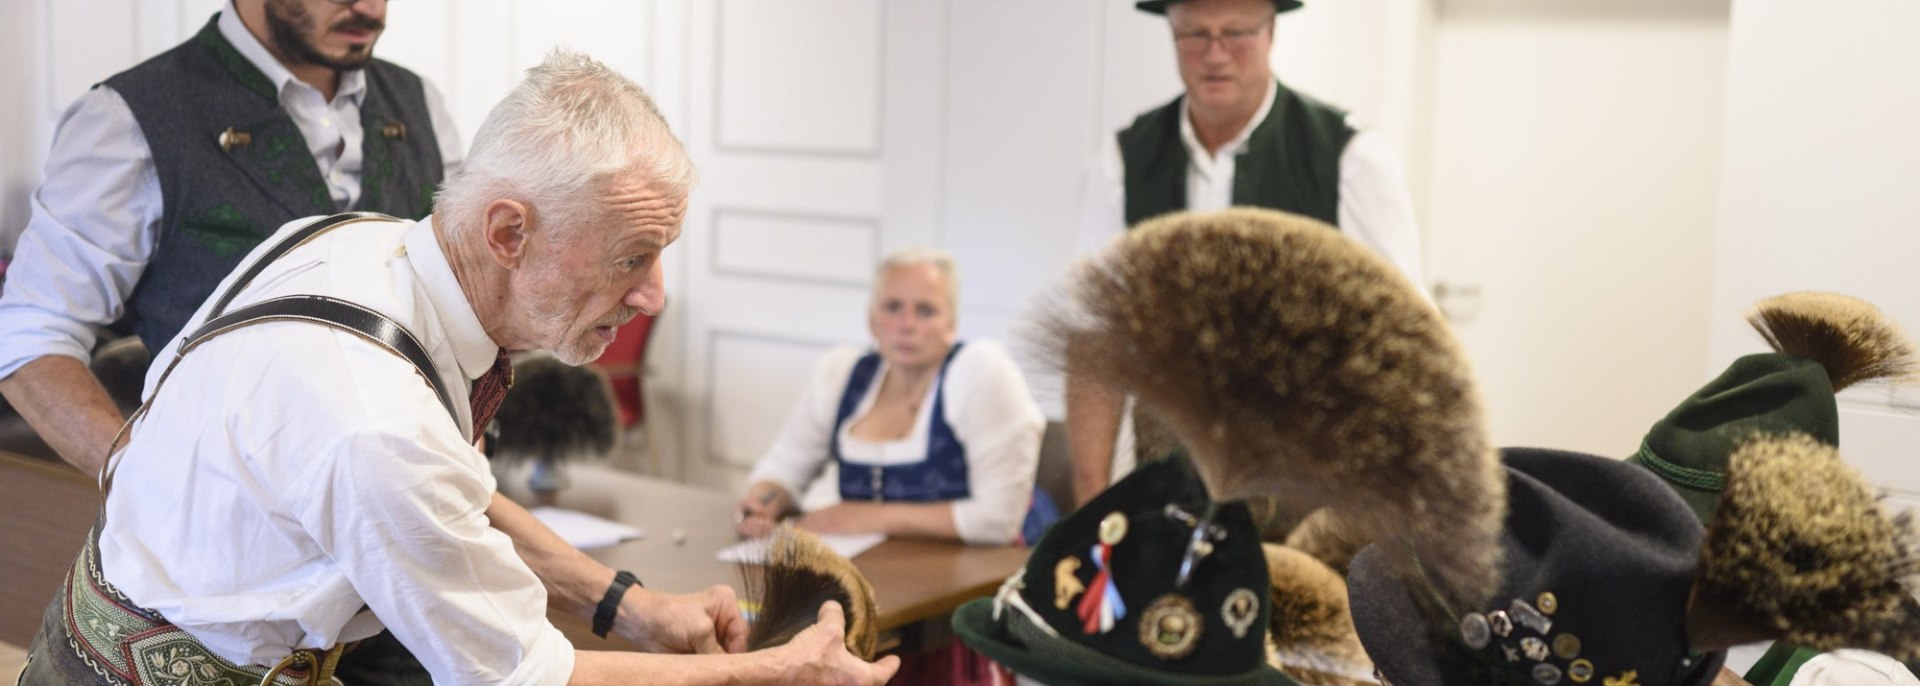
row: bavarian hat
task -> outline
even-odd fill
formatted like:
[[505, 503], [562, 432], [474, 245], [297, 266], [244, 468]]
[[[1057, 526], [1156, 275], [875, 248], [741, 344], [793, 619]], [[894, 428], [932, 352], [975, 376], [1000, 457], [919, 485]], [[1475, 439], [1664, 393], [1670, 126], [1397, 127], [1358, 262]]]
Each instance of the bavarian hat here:
[[1725, 483], [1727, 459], [1739, 443], [1754, 434], [1802, 432], [1828, 445], [1839, 447], [1839, 418], [1834, 394], [1855, 384], [1896, 379], [1913, 373], [1913, 346], [1887, 317], [1872, 305], [1844, 295], [1810, 291], [1784, 294], [1758, 302], [1747, 319], [1775, 351], [1742, 357], [1653, 425], [1629, 461], [1651, 469], [1676, 489], [1704, 522]]
[[1671, 487], [1644, 469], [1617, 460], [1548, 450], [1503, 450], [1509, 490], [1499, 588], [1488, 603], [1470, 607], [1448, 605], [1419, 574], [1394, 563], [1398, 541], [1377, 541], [1355, 558], [1349, 580], [1354, 620], [1362, 641], [1384, 678], [1396, 684], [1601, 684], [1605, 686], [1701, 686], [1713, 682], [1731, 645], [1781, 638], [1821, 648], [1858, 647], [1909, 657], [1920, 650], [1920, 563], [1911, 524], [1880, 509], [1876, 496], [1830, 447], [1804, 434], [1752, 438], [1731, 455], [1728, 486], [1709, 533]]
[[[1035, 544], [1024, 568], [1008, 579], [995, 598], [970, 601], [955, 612], [952, 626], [967, 645], [1020, 674], [1054, 686], [1126, 684], [1286, 685], [1295, 683], [1266, 662], [1267, 627], [1271, 613], [1267, 567], [1258, 534], [1244, 504], [1214, 505], [1186, 459], [1175, 457], [1146, 464], [1057, 523]], [[1187, 558], [1196, 557], [1184, 586], [1178, 577]]]
[[[1135, 4], [1136, 9], [1153, 14], [1164, 15], [1169, 5], [1176, 4], [1184, 0], [1138, 0]], [[1302, 0], [1273, 0], [1277, 13], [1283, 13], [1297, 9], [1303, 6]]]

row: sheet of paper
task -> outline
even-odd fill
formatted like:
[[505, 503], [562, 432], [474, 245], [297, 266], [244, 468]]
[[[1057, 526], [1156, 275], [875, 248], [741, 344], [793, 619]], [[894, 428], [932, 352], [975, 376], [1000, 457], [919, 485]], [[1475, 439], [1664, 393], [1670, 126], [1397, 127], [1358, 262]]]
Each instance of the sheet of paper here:
[[[830, 548], [845, 558], [851, 559], [863, 552], [883, 542], [886, 538], [884, 534], [875, 533], [871, 534], [819, 534], [818, 538]], [[717, 559], [722, 562], [745, 564], [763, 564], [768, 554], [771, 542], [770, 537], [743, 541], [722, 549], [717, 554]]]
[[612, 546], [626, 540], [643, 538], [646, 533], [641, 529], [578, 511], [555, 507], [537, 507], [531, 510], [532, 514], [570, 544], [583, 550]]

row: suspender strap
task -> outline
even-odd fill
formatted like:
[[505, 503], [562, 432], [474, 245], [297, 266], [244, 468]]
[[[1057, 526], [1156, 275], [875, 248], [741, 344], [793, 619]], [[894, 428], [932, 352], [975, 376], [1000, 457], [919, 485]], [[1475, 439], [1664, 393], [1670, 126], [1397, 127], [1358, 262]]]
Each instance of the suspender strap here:
[[436, 394], [445, 409], [453, 416], [458, 416], [447, 390], [443, 386], [435, 366], [427, 352], [409, 332], [398, 323], [375, 311], [347, 301], [320, 295], [296, 295], [271, 299], [246, 306], [208, 321], [192, 333], [179, 349], [179, 357], [207, 339], [235, 329], [267, 321], [303, 321], [328, 326], [355, 334], [405, 359], [412, 364]]
[[[349, 212], [326, 217], [302, 227], [273, 245], [229, 286], [209, 313], [208, 320], [184, 339], [144, 403], [126, 420], [110, 445], [117, 445], [132, 426], [149, 408], [169, 375], [188, 352], [212, 337], [243, 327], [267, 321], [303, 321], [328, 326], [355, 334], [410, 362], [436, 395], [449, 414], [457, 419], [458, 415], [430, 357], [414, 336], [397, 322], [373, 310], [344, 300], [318, 295], [296, 295], [271, 299], [243, 307], [231, 313], [224, 313], [226, 306], [269, 264], [323, 232], [351, 222], [364, 220], [401, 221], [385, 215], [371, 212]], [[107, 466], [100, 473], [100, 488], [104, 492], [110, 488], [118, 456], [110, 454]]]
[[302, 245], [321, 233], [344, 224], [360, 220], [402, 221], [390, 216], [375, 212], [346, 212], [318, 219], [297, 230], [274, 245], [261, 255], [220, 297], [207, 317], [210, 321], [221, 316], [234, 298], [269, 265], [288, 252]]

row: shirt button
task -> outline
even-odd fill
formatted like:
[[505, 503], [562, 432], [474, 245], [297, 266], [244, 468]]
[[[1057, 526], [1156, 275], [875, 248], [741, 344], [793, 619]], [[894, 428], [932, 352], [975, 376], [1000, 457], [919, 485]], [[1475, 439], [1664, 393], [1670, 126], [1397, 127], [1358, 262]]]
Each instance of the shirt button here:
[[331, 120], [324, 118], [319, 123], [324, 127], [331, 127]]

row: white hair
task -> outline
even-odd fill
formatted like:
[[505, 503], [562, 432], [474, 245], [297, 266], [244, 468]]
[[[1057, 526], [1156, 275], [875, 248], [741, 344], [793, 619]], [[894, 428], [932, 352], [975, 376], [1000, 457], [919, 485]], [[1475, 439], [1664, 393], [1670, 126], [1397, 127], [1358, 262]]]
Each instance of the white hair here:
[[443, 183], [435, 198], [435, 208], [454, 224], [478, 226], [486, 204], [501, 198], [528, 204], [537, 220], [559, 227], [574, 225], [602, 210], [601, 200], [612, 181], [638, 176], [679, 195], [688, 192], [698, 176], [685, 150], [645, 90], [616, 71], [582, 53], [556, 48], [495, 106], [477, 132], [463, 165]]
[[883, 258], [875, 268], [874, 287], [876, 299], [887, 272], [897, 267], [915, 266], [924, 264], [933, 266], [941, 273], [945, 280], [949, 310], [957, 314], [960, 279], [956, 261], [951, 253], [943, 249], [928, 247], [910, 247], [893, 251]]

